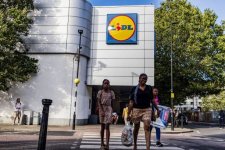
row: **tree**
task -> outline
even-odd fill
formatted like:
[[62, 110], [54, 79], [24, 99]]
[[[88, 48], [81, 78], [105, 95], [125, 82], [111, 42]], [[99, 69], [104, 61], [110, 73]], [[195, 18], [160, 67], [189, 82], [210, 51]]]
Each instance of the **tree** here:
[[14, 83], [19, 82], [25, 82], [30, 78], [32, 73], [36, 73], [38, 68], [37, 65], [38, 60], [32, 58], [27, 55], [28, 50], [25, 44], [22, 39], [22, 37], [28, 35], [29, 27], [30, 29], [33, 20], [29, 17], [29, 13], [33, 10], [33, 0], [0, 0], [0, 91], [7, 91]]
[[203, 111], [216, 110], [216, 111], [223, 110], [225, 109], [225, 91], [220, 92], [218, 95], [211, 95], [203, 98], [202, 105], [202, 107]]
[[184, 101], [186, 97], [203, 96], [211, 94], [215, 94], [221, 91], [225, 84], [225, 74], [224, 70], [225, 66], [225, 36], [223, 33], [225, 28], [224, 23], [220, 25], [216, 23], [217, 16], [214, 12], [208, 9], [202, 12], [197, 8], [193, 6], [185, 0], [170, 0], [162, 3], [160, 8], [156, 9], [155, 14], [156, 49], [155, 60], [155, 84], [163, 95], [162, 96], [165, 104], [169, 104], [171, 88], [170, 72], [171, 52], [171, 48], [172, 46], [173, 62], [173, 79], [175, 98], [174, 100], [177, 104]]

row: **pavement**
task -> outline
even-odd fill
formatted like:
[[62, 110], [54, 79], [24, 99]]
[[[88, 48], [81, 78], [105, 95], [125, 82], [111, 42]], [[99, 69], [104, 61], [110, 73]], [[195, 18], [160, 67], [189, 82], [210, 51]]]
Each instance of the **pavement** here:
[[[75, 130], [72, 130], [72, 127], [68, 126], [53, 126], [49, 125], [47, 130], [48, 130], [47, 138], [49, 139], [53, 139], [68, 138], [82, 139], [84, 131], [85, 132], [97, 132], [97, 134], [100, 130], [100, 125], [98, 124], [94, 124], [96, 125], [77, 125], [75, 126]], [[4, 124], [0, 124], [0, 135], [4, 135], [6, 133], [9, 135], [18, 134], [35, 135], [36, 138], [38, 138], [40, 129], [40, 125], [18, 125]], [[169, 126], [165, 129], [161, 129], [161, 134], [176, 134], [189, 133], [194, 131], [192, 127], [190, 129], [188, 125], [183, 128], [176, 128], [176, 126], [172, 132], [171, 127], [169, 123]], [[121, 133], [123, 129], [124, 125], [111, 125], [110, 128], [111, 133]], [[189, 124], [193, 124], [207, 126], [219, 126], [217, 125], [219, 124], [215, 123], [197, 122], [189, 121]], [[143, 127], [141, 127], [139, 132], [143, 132]], [[0, 141], [2, 141], [2, 136], [0, 136]], [[153, 128], [152, 132], [154, 133], [155, 131]], [[7, 140], [11, 140], [10, 138]]]
[[205, 126], [217, 127], [220, 125], [218, 123], [212, 122], [203, 122], [199, 121], [201, 122], [189, 121], [190, 124], [195, 124]]
[[[81, 133], [89, 131], [99, 131], [100, 129], [100, 124], [96, 124], [92, 125], [77, 125], [75, 126], [75, 130], [72, 130], [72, 127], [68, 126], [53, 126], [49, 125], [48, 127], [48, 131], [70, 131], [74, 132]], [[0, 124], [0, 132], [39, 132], [40, 130], [40, 125], [18, 125], [4, 124]], [[189, 128], [187, 127], [189, 126], [184, 126], [184, 128], [177, 127], [176, 126], [172, 132], [171, 128], [170, 123], [167, 128], [161, 130], [161, 134], [175, 134], [184, 133], [193, 132], [193, 129]], [[218, 123], [199, 122], [189, 121], [189, 124], [194, 124], [206, 126], [218, 126]], [[118, 124], [120, 125], [112, 125], [110, 126], [110, 130], [115, 131], [122, 131], [124, 125]], [[140, 130], [143, 130], [143, 127], [141, 127]], [[154, 133], [155, 131], [156, 130], [151, 131]]]
[[[98, 124], [94, 125], [77, 125], [75, 126], [75, 130], [72, 130], [72, 127], [68, 126], [48, 126], [48, 132], [56, 131], [61, 132], [59, 131], [70, 132], [75, 132], [75, 133], [80, 135], [81, 134], [84, 132], [90, 131], [93, 132], [99, 132], [100, 130], [100, 125]], [[0, 132], [39, 132], [40, 130], [40, 125], [14, 125], [4, 124], [0, 124]], [[172, 131], [170, 126], [169, 126], [166, 128], [161, 130], [161, 134], [175, 134], [184, 133], [193, 132], [193, 130], [188, 128], [174, 128], [174, 130]], [[125, 125], [111, 125], [110, 128], [111, 132], [116, 131], [116, 132], [121, 131], [121, 133], [124, 126]], [[139, 129], [142, 131], [143, 130], [143, 126]], [[156, 130], [152, 130], [153, 134], [155, 131]]]

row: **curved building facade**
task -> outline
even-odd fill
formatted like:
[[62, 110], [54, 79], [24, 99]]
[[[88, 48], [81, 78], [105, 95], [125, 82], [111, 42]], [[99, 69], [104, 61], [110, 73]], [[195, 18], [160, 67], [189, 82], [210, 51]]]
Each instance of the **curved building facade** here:
[[81, 54], [85, 55], [85, 56], [89, 57], [90, 53], [90, 46], [92, 14], [92, 5], [85, 0], [70, 0], [66, 1], [60, 0], [55, 1], [55, 0], [46, 1], [42, 0], [36, 0], [34, 4], [36, 8], [33, 15], [34, 17], [34, 23], [31, 30], [28, 38], [26, 38], [26, 42], [30, 49], [30, 53], [76, 53], [78, 47], [79, 41], [79, 37], [78, 28], [84, 31], [82, 35], [82, 42], [81, 40], [82, 49]]
[[30, 49], [29, 56], [39, 59], [39, 72], [30, 80], [24, 84], [17, 86], [19, 87], [12, 88], [13, 97], [20, 97], [24, 105], [24, 110], [30, 110], [36, 112], [41, 112], [42, 108], [41, 100], [44, 98], [52, 99], [53, 103], [50, 107], [49, 124], [67, 125], [71, 123], [73, 116], [75, 99], [75, 90], [79, 91], [76, 99], [83, 99], [79, 101], [78, 100], [76, 106], [77, 118], [77, 124], [86, 124], [91, 109], [85, 107], [89, 102], [90, 96], [86, 82], [86, 69], [79, 69], [79, 77], [81, 81], [77, 89], [73, 82], [74, 78], [76, 78], [77, 70], [77, 64], [76, 55], [78, 51], [80, 35], [77, 30], [83, 30], [83, 33], [81, 37], [81, 43], [80, 68], [87, 68], [88, 60], [90, 56], [92, 11], [92, 5], [85, 0], [41, 0], [37, 0], [34, 2], [35, 10], [33, 14], [34, 22], [29, 35], [25, 40], [26, 43]]

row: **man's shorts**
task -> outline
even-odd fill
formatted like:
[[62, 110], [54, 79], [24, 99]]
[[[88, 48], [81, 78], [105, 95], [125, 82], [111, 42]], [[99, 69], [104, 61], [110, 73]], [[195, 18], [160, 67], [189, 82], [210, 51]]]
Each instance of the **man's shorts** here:
[[146, 122], [150, 125], [151, 120], [152, 110], [151, 108], [143, 108], [145, 109], [137, 108], [133, 108], [131, 117], [131, 121], [135, 124], [141, 123], [140, 122], [140, 121], [144, 122], [148, 121]]

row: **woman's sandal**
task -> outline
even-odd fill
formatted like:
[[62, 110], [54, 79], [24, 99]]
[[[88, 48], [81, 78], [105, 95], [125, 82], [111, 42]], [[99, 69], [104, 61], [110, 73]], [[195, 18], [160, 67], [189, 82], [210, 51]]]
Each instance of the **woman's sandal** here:
[[105, 150], [109, 150], [109, 146], [107, 145], [105, 145]]
[[105, 150], [105, 144], [103, 145], [101, 145], [100, 150]]
[[134, 145], [133, 150], [137, 150], [137, 146], [135, 146]]

